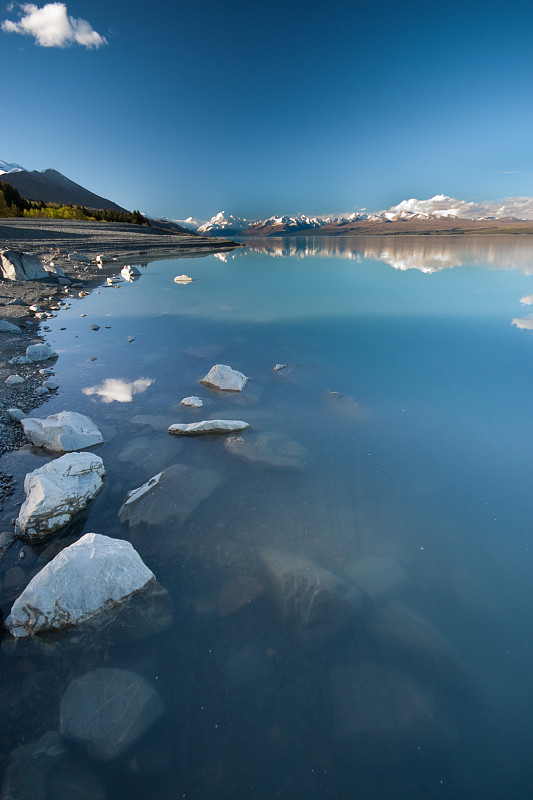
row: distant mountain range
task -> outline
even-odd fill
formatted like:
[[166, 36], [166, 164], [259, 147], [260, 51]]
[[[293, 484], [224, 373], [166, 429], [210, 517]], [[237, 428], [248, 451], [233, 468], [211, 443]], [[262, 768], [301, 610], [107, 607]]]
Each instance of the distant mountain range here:
[[175, 220], [178, 225], [206, 236], [230, 235], [237, 236], [270, 236], [306, 233], [337, 235], [352, 233], [381, 233], [426, 232], [437, 233], [503, 229], [531, 227], [533, 223], [533, 199], [528, 197], [482, 204], [459, 200], [443, 195], [437, 195], [427, 200], [410, 199], [388, 209], [373, 213], [361, 210], [341, 216], [279, 216], [275, 215], [263, 220], [249, 220], [220, 212], [207, 221], [195, 219]]
[[[432, 234], [505, 231], [533, 233], [533, 197], [517, 197], [484, 203], [461, 200], [440, 194], [426, 200], [409, 199], [387, 209], [373, 213], [363, 209], [339, 216], [274, 215], [263, 220], [240, 218], [221, 211], [208, 220], [201, 220], [190, 217], [184, 220], [152, 220], [153, 224], [172, 230], [191, 232], [206, 236], [239, 236], [254, 237], [295, 235], [318, 235], [422, 233]], [[12, 184], [25, 199], [40, 202], [83, 206], [89, 209], [111, 209], [123, 212], [127, 210], [106, 198], [99, 196], [67, 178], [56, 170], [28, 171], [18, 164], [0, 161], [0, 180]]]

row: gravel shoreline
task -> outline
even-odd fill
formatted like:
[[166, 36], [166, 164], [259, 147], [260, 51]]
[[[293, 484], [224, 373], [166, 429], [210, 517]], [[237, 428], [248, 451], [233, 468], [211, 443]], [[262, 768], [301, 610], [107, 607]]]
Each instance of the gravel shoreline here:
[[[0, 454], [16, 449], [25, 443], [20, 425], [10, 419], [6, 412], [9, 407], [17, 407], [29, 414], [53, 396], [35, 394], [46, 378], [39, 373], [40, 368], [54, 368], [54, 360], [27, 365], [12, 365], [8, 363], [11, 358], [25, 354], [27, 346], [44, 340], [39, 336], [41, 323], [46, 322], [46, 315], [55, 316], [61, 304], [102, 284], [110, 274], [116, 274], [126, 263], [140, 264], [159, 259], [177, 257], [197, 257], [216, 252], [230, 250], [239, 245], [231, 241], [211, 239], [185, 234], [170, 234], [164, 230], [120, 223], [97, 223], [62, 220], [9, 218], [0, 220], [0, 250], [11, 249], [36, 253], [47, 268], [51, 260], [71, 282], [68, 286], [60, 285], [52, 274], [49, 281], [14, 281], [0, 280], [0, 319], [5, 319], [21, 328], [22, 333], [0, 332]], [[100, 267], [78, 263], [68, 260], [68, 253], [82, 253], [92, 257], [103, 253], [112, 260]], [[0, 471], [0, 502], [12, 489], [12, 477]], [[15, 373], [24, 378], [24, 383], [13, 386], [5, 384], [6, 377]], [[38, 318], [35, 314], [43, 314], [45, 318]], [[31, 306], [38, 307], [36, 312]]]

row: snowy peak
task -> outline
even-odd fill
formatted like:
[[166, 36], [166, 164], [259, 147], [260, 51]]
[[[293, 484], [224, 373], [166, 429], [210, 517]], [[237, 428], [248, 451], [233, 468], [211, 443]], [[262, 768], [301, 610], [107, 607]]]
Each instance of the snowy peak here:
[[0, 175], [8, 174], [16, 172], [25, 171], [25, 168], [19, 165], [14, 163], [10, 163], [0, 160]]

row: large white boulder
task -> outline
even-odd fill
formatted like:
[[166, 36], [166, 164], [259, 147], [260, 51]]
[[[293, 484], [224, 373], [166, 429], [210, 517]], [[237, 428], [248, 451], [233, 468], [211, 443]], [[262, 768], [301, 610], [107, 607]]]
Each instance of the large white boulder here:
[[86, 745], [91, 756], [107, 761], [119, 756], [130, 748], [164, 712], [164, 704], [158, 693], [142, 676], [126, 670], [110, 668], [100, 668], [74, 679], [67, 688], [62, 698], [60, 708], [60, 731], [63, 736], [72, 738]]
[[47, 272], [39, 259], [35, 254], [14, 250], [0, 250], [0, 278], [7, 280], [36, 280], [45, 279], [49, 277]]
[[204, 385], [213, 388], [226, 391], [232, 391], [241, 392], [249, 378], [243, 374], [227, 365], [218, 364], [213, 366], [200, 382]]
[[76, 412], [63, 411], [43, 419], [30, 417], [21, 421], [25, 436], [32, 444], [56, 452], [69, 452], [89, 447], [104, 442], [103, 436], [94, 423], [87, 417]]
[[77, 452], [67, 454], [50, 462], [26, 475], [24, 485], [26, 500], [21, 507], [16, 523], [17, 533], [32, 541], [38, 541], [66, 524], [74, 514], [83, 509], [95, 496], [101, 488], [105, 469], [101, 458], [91, 453]]
[[186, 424], [184, 423], [175, 423], [168, 428], [169, 433], [177, 435], [197, 435], [210, 433], [211, 434], [222, 434], [235, 432], [245, 430], [250, 427], [248, 422], [240, 420], [229, 420], [215, 419], [213, 420], [204, 420], [199, 422]]
[[26, 357], [30, 359], [32, 362], [36, 362], [53, 358], [57, 356], [57, 354], [48, 343], [39, 343], [27, 347], [26, 352]]
[[95, 533], [88, 533], [75, 543], [64, 549], [35, 576], [13, 605], [5, 624], [12, 636], [20, 638], [32, 636], [39, 633], [78, 624], [117, 604], [121, 603], [156, 579], [130, 543]]

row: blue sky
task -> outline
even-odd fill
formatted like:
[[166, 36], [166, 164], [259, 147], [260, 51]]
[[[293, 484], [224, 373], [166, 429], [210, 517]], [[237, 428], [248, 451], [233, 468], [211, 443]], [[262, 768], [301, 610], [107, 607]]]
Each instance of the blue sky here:
[[55, 168], [70, 178], [128, 208], [140, 208], [156, 216], [208, 218], [222, 209], [238, 216], [263, 217], [275, 213], [335, 213], [386, 208], [408, 197], [427, 198], [439, 193], [474, 201], [533, 194], [533, 167], [533, 5], [529, 2], [369, 2], [248, 0], [155, 2], [66, 0], [66, 14], [72, 19], [69, 46], [42, 46], [13, 27], [46, 4], [3, 4], [0, 20], [12, 21], [0, 34], [1, 115], [0, 158], [33, 169]]

